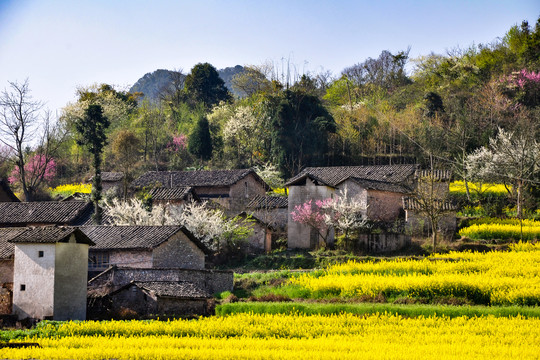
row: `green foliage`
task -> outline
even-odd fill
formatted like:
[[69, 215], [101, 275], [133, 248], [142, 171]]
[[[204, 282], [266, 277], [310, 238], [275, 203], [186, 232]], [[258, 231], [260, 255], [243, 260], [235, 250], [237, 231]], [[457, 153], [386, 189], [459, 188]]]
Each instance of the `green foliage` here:
[[504, 317], [508, 317], [521, 316], [529, 318], [536, 318], [540, 317], [540, 308], [536, 307], [529, 307], [511, 306], [505, 307], [489, 306], [462, 306], [440, 305], [426, 305], [422, 304], [406, 305], [381, 303], [337, 303], [333, 304], [319, 303], [307, 303], [301, 302], [287, 303], [236, 302], [238, 303], [219, 304], [216, 308], [216, 315], [220, 316], [224, 316], [241, 313], [270, 314], [293, 314], [316, 315], [335, 315], [343, 313], [352, 313], [360, 316], [365, 315], [386, 313], [412, 317], [446, 316], [451, 318], [464, 316], [471, 317], [487, 316]]
[[213, 149], [212, 145], [212, 141], [210, 133], [208, 119], [204, 116], [200, 116], [193, 131], [189, 136], [188, 149], [190, 153], [198, 157], [203, 160], [208, 160], [211, 158]]
[[190, 73], [186, 76], [185, 83], [185, 92], [194, 104], [197, 103], [203, 103], [208, 109], [222, 101], [227, 101], [231, 99], [224, 82], [220, 77], [215, 67], [208, 63], [199, 63], [193, 67]]

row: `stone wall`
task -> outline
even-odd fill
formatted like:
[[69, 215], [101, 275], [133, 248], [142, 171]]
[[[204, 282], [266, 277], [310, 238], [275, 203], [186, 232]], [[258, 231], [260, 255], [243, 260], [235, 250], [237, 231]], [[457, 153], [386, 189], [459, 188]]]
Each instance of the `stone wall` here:
[[2, 284], [4, 285], [0, 287], [0, 315], [7, 315], [12, 313], [12, 284]]
[[196, 269], [204, 269], [205, 265], [205, 253], [195, 244], [181, 231], [179, 231], [168, 240], [154, 249], [153, 254], [153, 262], [151, 267], [162, 268], [173, 268]]
[[14, 260], [12, 259], [4, 259], [0, 260], [0, 285], [4, 283], [13, 283], [13, 276]]
[[231, 186], [229, 190], [229, 210], [233, 212], [238, 212], [243, 211], [248, 203], [252, 199], [257, 195], [265, 196], [266, 190], [262, 184], [258, 181], [252, 173], [247, 176]]
[[382, 252], [387, 252], [396, 251], [404, 248], [411, 245], [411, 236], [403, 234], [385, 233], [382, 234], [363, 234], [359, 235], [359, 243], [361, 247], [369, 252], [375, 253]]
[[111, 291], [118, 289], [132, 281], [185, 281], [192, 282], [207, 289], [211, 293], [216, 293], [233, 290], [233, 271], [208, 270], [153, 268], [144, 269], [122, 268], [113, 268], [88, 282], [89, 289], [95, 289], [109, 285]]
[[158, 310], [157, 298], [148, 295], [135, 285], [131, 285], [115, 293], [110, 295], [111, 301], [111, 310], [113, 317], [118, 318], [127, 317], [131, 315], [136, 315], [142, 317], [153, 314], [156, 314]]
[[331, 197], [335, 191], [331, 187], [315, 185], [308, 177], [305, 186], [289, 186], [288, 217], [288, 225], [287, 229], [288, 237], [288, 248], [295, 248], [312, 249], [317, 247], [320, 239], [316, 231], [309, 226], [300, 224], [293, 221], [291, 213], [294, 211], [295, 206], [301, 205], [307, 201], [312, 200], [313, 203], [318, 200], [323, 200]]

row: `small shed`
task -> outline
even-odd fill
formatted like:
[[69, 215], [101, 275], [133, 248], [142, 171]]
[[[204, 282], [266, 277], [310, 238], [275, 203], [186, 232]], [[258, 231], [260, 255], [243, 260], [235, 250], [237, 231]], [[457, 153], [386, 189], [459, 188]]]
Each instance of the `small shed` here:
[[55, 320], [85, 320], [86, 316], [87, 281], [87, 263], [89, 246], [94, 244], [81, 230], [75, 227], [45, 226], [43, 227], [27, 228], [24, 232], [8, 241], [14, 245], [13, 307], [13, 313], [17, 315], [19, 319], [29, 318], [40, 319], [51, 318]]
[[141, 318], [150, 317], [180, 317], [202, 315], [208, 315], [212, 294], [202, 287], [192, 282], [182, 281], [132, 281], [132, 282], [109, 294], [110, 301], [113, 317], [132, 316]]
[[[124, 177], [124, 172], [101, 172], [102, 191], [105, 192], [113, 188], [119, 193], [121, 192], [123, 188], [122, 184]], [[93, 181], [93, 175], [89, 180], [90, 182]]]

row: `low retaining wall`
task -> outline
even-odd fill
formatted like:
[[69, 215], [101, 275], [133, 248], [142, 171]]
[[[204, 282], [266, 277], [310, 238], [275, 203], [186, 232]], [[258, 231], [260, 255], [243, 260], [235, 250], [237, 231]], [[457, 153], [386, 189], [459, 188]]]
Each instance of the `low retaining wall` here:
[[387, 252], [396, 251], [404, 248], [411, 245], [411, 236], [403, 234], [385, 233], [380, 234], [363, 234], [359, 235], [359, 245], [364, 249], [370, 252]]

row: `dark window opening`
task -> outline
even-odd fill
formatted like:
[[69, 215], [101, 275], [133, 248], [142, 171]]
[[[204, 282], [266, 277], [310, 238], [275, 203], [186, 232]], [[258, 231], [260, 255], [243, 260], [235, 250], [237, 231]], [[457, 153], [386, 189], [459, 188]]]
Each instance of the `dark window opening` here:
[[26, 287], [26, 285], [25, 284], [21, 284], [20, 287], [20, 291], [25, 291]]
[[89, 257], [88, 265], [90, 270], [103, 270], [109, 267], [109, 253], [107, 252], [96, 252]]
[[38, 257], [44, 257], [44, 251], [38, 251]]

